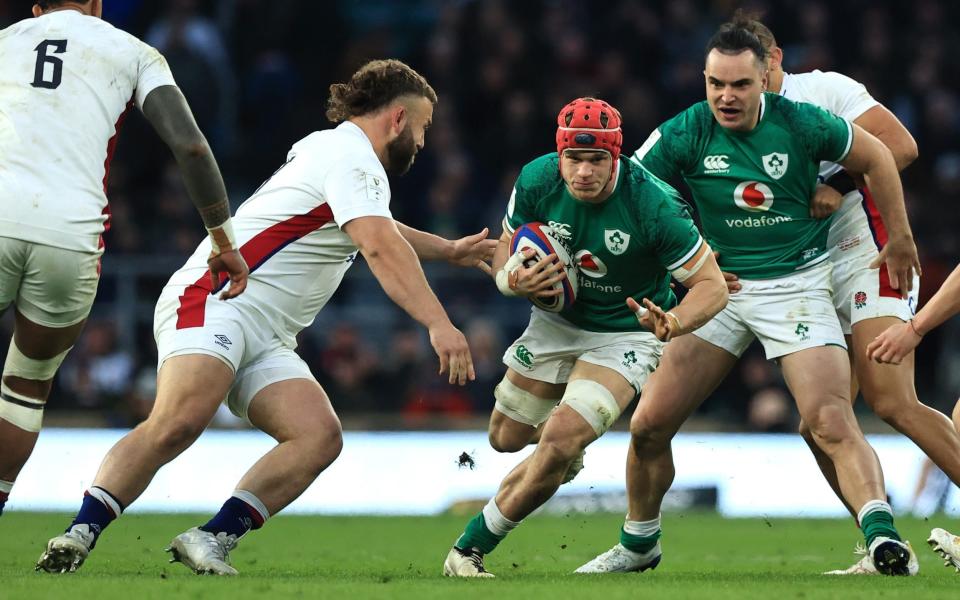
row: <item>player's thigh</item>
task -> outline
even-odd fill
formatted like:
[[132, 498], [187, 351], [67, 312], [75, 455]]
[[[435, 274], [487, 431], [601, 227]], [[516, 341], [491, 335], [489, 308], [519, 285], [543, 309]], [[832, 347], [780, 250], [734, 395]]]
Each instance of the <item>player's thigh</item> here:
[[225, 398], [233, 382], [234, 373], [231, 367], [220, 358], [206, 354], [181, 354], [165, 359], [158, 372], [156, 400], [147, 421], [150, 426], [175, 429], [180, 428], [197, 435], [210, 421]]
[[631, 431], [636, 434], [658, 431], [672, 435], [694, 411], [724, 379], [736, 363], [736, 355], [695, 335], [689, 334], [674, 339], [667, 343], [659, 365], [646, 382], [639, 399], [631, 421]]
[[331, 446], [335, 446], [338, 452], [341, 435], [341, 425], [328, 397], [318, 382], [311, 378], [296, 377], [273, 382], [267, 385], [254, 394], [247, 408], [247, 416], [251, 424], [280, 442], [301, 439], [317, 440]]
[[852, 406], [849, 400], [850, 366], [845, 349], [835, 345], [825, 345], [817, 347], [804, 349], [781, 357], [780, 361], [785, 381], [796, 401], [799, 413], [810, 428], [815, 430], [826, 425], [826, 421], [839, 420], [845, 422], [853, 418]]
[[900, 364], [880, 364], [867, 358], [865, 349], [869, 343], [890, 326], [902, 323], [902, 319], [892, 316], [885, 316], [858, 321], [854, 324], [851, 346], [854, 357], [854, 374], [867, 403], [879, 416], [891, 416], [898, 408], [918, 401], [916, 395], [914, 383], [914, 352], [909, 353]]
[[176, 297], [169, 298], [162, 294], [155, 313], [155, 337], [158, 353], [158, 383], [157, 400], [148, 420], [154, 420], [206, 425], [230, 391], [237, 372], [243, 365], [248, 335], [256, 345], [255, 326], [246, 322], [228, 303], [216, 301], [208, 302], [202, 326], [183, 326], [178, 316], [179, 302]]
[[566, 383], [555, 383], [546, 381], [542, 381], [528, 377], [509, 367], [505, 373], [505, 377], [513, 384], [519, 388], [536, 396], [543, 398], [559, 400], [562, 395], [565, 388]]
[[327, 395], [312, 374], [308, 366], [293, 350], [282, 346], [277, 339], [275, 346], [238, 370], [236, 378], [227, 398], [227, 405], [236, 416], [247, 419], [255, 426], [281, 442], [298, 438], [309, 438], [317, 440], [338, 440], [340, 436], [340, 424]]
[[94, 301], [99, 281], [99, 264], [101, 253], [81, 252], [33, 244], [29, 248], [15, 302], [18, 312], [33, 323], [53, 329], [63, 329], [82, 322], [88, 316]]
[[85, 320], [60, 328], [47, 327], [33, 322], [26, 316], [16, 309], [15, 314], [15, 321], [14, 338], [18, 349], [27, 357], [40, 360], [44, 360], [52, 358], [71, 348], [79, 337], [85, 324]]

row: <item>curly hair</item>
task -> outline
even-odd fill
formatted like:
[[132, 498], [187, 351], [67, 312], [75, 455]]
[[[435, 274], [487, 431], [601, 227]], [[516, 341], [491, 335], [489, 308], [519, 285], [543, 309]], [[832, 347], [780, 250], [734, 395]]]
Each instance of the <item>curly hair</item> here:
[[326, 113], [327, 119], [335, 123], [374, 112], [386, 106], [399, 97], [407, 95], [428, 98], [432, 104], [437, 104], [437, 95], [425, 78], [403, 62], [393, 59], [369, 61], [355, 72], [347, 83], [331, 84]]

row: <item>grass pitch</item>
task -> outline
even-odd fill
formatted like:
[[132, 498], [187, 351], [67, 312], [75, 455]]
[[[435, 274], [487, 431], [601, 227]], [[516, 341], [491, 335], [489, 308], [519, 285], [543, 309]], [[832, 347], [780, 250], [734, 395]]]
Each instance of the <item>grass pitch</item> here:
[[231, 556], [242, 576], [234, 578], [198, 577], [179, 564], [168, 564], [162, 550], [174, 535], [206, 520], [192, 515], [127, 515], [111, 526], [80, 572], [70, 575], [35, 574], [33, 566], [48, 538], [62, 530], [70, 520], [67, 515], [8, 512], [0, 520], [0, 597], [13, 599], [56, 598], [136, 599], [169, 598], [226, 599], [301, 598], [529, 599], [534, 597], [626, 599], [639, 597], [674, 598], [803, 598], [956, 598], [960, 575], [946, 568], [924, 542], [932, 526], [960, 529], [960, 524], [943, 520], [896, 519], [900, 532], [912, 540], [920, 558], [920, 576], [911, 578], [820, 576], [822, 570], [849, 566], [854, 560], [851, 550], [860, 536], [850, 520], [723, 519], [713, 514], [667, 515], [664, 520], [664, 560], [655, 572], [577, 577], [570, 572], [616, 542], [621, 515], [532, 516], [485, 561], [496, 580], [451, 580], [440, 576], [443, 559], [468, 517], [448, 516], [418, 518], [281, 516], [270, 520], [265, 528], [246, 537]]

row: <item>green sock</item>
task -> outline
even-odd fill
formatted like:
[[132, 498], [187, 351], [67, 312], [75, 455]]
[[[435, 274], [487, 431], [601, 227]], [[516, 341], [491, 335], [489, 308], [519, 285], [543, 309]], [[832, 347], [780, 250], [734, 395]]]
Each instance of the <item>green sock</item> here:
[[861, 518], [860, 525], [862, 531], [865, 537], [868, 549], [876, 537], [887, 537], [898, 541], [902, 541], [894, 525], [894, 521], [892, 513], [885, 510], [873, 510]]
[[624, 547], [633, 552], [640, 553], [645, 553], [652, 550], [662, 535], [662, 531], [658, 529], [654, 534], [647, 536], [636, 535], [628, 533], [621, 527], [620, 538], [620, 542]]
[[457, 548], [463, 549], [476, 548], [480, 553], [485, 554], [492, 552], [504, 536], [498, 536], [490, 531], [486, 525], [482, 511], [468, 523], [463, 535], [459, 538], [455, 544]]

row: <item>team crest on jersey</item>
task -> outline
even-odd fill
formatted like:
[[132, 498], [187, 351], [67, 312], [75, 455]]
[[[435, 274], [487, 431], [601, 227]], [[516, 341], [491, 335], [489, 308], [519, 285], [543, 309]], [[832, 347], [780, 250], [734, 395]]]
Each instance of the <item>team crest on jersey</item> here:
[[631, 235], [618, 229], [609, 230], [607, 228], [604, 233], [604, 238], [607, 249], [614, 255], [622, 255], [626, 250], [630, 240]]
[[769, 186], [759, 182], [751, 181], [739, 183], [734, 191], [734, 200], [736, 205], [742, 209], [753, 212], [767, 211], [772, 206], [774, 199], [773, 193]]
[[762, 161], [765, 172], [772, 178], [776, 180], [780, 179], [786, 173], [788, 166], [788, 155], [785, 153], [779, 153], [775, 152], [770, 154], [762, 156]]
[[607, 273], [607, 268], [601, 259], [588, 250], [580, 250], [575, 255], [574, 262], [580, 273], [591, 278], [603, 278]]

